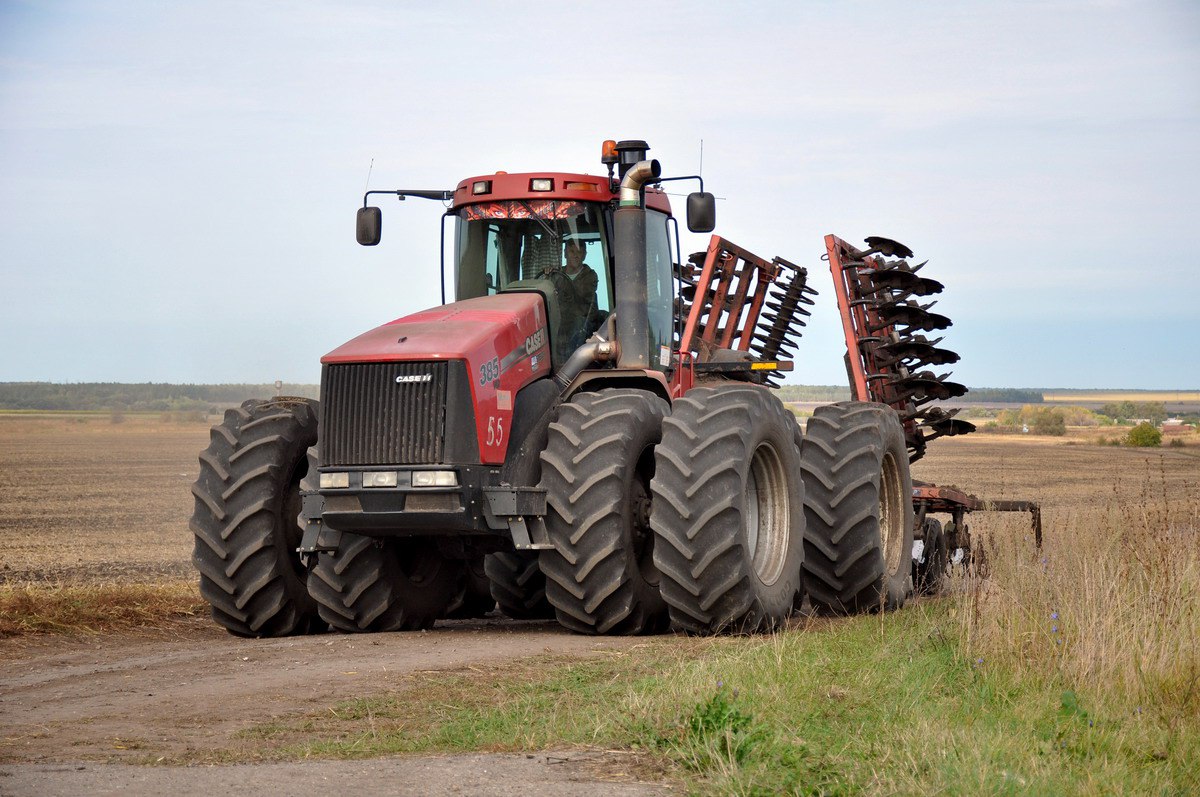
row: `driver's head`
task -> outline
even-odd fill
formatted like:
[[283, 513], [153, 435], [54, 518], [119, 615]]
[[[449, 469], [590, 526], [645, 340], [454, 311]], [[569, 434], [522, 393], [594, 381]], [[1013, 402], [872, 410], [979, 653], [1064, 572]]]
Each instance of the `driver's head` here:
[[583, 243], [576, 239], [570, 239], [564, 245], [564, 256], [568, 264], [577, 265], [581, 263], [585, 254], [586, 249]]

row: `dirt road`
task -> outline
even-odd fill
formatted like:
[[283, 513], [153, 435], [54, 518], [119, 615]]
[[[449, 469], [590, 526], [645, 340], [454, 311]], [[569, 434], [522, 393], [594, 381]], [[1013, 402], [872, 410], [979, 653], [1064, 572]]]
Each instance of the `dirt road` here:
[[0, 642], [0, 657], [6, 662], [0, 677], [0, 762], [0, 794], [123, 793], [202, 793], [233, 784], [248, 792], [293, 782], [284, 792], [300, 794], [309, 786], [328, 794], [329, 784], [358, 773], [376, 772], [391, 793], [507, 793], [658, 794], [661, 787], [609, 779], [621, 767], [619, 761], [587, 753], [385, 759], [380, 762], [314, 762], [246, 767], [125, 766], [121, 764], [213, 760], [254, 749], [255, 740], [241, 738], [238, 732], [270, 719], [322, 709], [341, 699], [412, 688], [414, 673], [456, 670], [528, 656], [560, 655], [585, 656], [631, 647], [638, 639], [580, 637], [550, 624], [497, 620], [452, 622], [428, 632], [350, 636], [334, 634], [266, 641], [234, 638], [203, 619], [180, 625], [167, 634], [9, 640]]

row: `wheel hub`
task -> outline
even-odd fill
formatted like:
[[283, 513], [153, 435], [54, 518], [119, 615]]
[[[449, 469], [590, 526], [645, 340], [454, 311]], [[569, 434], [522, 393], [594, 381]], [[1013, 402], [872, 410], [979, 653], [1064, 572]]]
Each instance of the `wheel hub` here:
[[769, 442], [763, 442], [755, 451], [747, 471], [744, 501], [744, 523], [748, 552], [755, 574], [763, 584], [772, 585], [781, 577], [788, 552], [791, 509], [787, 489], [787, 477], [778, 453]]

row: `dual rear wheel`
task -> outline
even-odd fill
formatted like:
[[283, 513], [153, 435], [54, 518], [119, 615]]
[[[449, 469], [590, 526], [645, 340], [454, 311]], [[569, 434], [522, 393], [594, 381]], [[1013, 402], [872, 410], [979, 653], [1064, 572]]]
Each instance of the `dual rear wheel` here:
[[804, 517], [796, 423], [775, 397], [757, 387], [696, 388], [670, 406], [649, 392], [633, 389], [609, 389], [575, 396], [561, 407], [542, 457], [542, 487], [547, 490], [547, 526], [554, 548], [541, 554], [540, 565], [547, 578], [547, 595], [561, 624], [580, 633], [632, 634], [661, 632], [671, 626], [688, 633], [751, 632], [778, 627], [798, 603]]
[[790, 615], [799, 598], [804, 514], [797, 439], [799, 432], [792, 416], [773, 395], [758, 387], [696, 388], [675, 402], [656, 453], [657, 469], [652, 486], [654, 498], [652, 521], [656, 539], [654, 563], [662, 574], [662, 591], [674, 627], [690, 633], [751, 632], [774, 629]]

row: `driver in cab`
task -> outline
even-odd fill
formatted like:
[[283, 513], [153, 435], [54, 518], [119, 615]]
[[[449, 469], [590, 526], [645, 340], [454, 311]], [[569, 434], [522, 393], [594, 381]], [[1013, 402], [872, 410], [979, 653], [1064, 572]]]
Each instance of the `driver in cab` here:
[[570, 330], [566, 349], [571, 352], [586, 340], [588, 322], [596, 309], [598, 278], [596, 272], [584, 262], [586, 248], [582, 241], [569, 238], [564, 244], [564, 264], [561, 268], [549, 267], [543, 273], [553, 281], [560, 304], [560, 314], [563, 330]]

